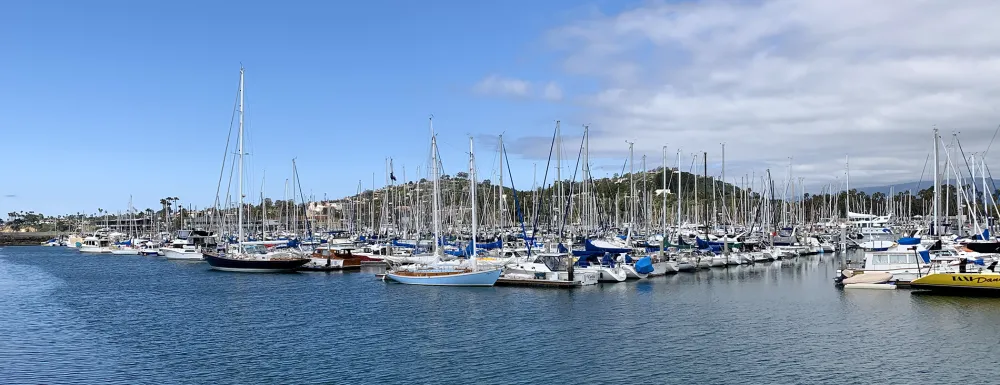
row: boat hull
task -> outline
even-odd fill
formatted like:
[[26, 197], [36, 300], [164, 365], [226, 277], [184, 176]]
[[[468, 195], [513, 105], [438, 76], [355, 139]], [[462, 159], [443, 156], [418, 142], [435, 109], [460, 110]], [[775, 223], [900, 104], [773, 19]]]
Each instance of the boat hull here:
[[914, 289], [927, 290], [946, 293], [976, 295], [986, 295], [995, 296], [1000, 295], [1000, 274], [990, 273], [936, 273], [924, 276], [910, 282], [910, 287]]
[[206, 253], [202, 255], [207, 263], [208, 262], [212, 269], [223, 271], [236, 272], [263, 273], [272, 273], [291, 272], [295, 271], [311, 260], [306, 258], [300, 259], [260, 260], [246, 259], [233, 259]]
[[112, 252], [111, 251], [111, 250], [105, 247], [99, 247], [83, 246], [78, 249], [81, 253], [95, 254], [108, 253]]
[[968, 242], [964, 246], [973, 251], [980, 253], [986, 253], [991, 254], [1000, 253], [1000, 242]]
[[638, 273], [633, 265], [623, 265], [623, 269], [626, 275], [626, 279], [633, 279], [631, 280], [640, 279], [645, 279], [648, 274]]
[[158, 251], [167, 259], [176, 260], [203, 260], [203, 254], [196, 250], [183, 250], [167, 248], [163, 248]]
[[385, 273], [385, 278], [403, 284], [433, 286], [493, 286], [499, 278], [501, 273], [501, 269], [496, 269], [492, 270], [467, 272], [457, 272], [454, 274], [441, 275], [419, 276], [389, 272]]

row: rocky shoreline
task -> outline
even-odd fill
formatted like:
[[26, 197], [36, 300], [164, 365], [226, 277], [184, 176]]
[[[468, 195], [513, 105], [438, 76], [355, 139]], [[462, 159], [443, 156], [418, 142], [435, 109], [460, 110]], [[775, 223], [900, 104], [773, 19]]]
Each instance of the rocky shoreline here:
[[48, 240], [59, 236], [59, 234], [55, 232], [5, 232], [0, 234], [0, 246], [36, 246]]

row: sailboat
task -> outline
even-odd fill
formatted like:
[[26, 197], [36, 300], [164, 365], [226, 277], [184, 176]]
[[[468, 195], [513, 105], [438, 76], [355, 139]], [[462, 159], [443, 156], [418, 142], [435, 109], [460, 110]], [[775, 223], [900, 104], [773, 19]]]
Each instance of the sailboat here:
[[265, 248], [260, 248], [256, 245], [244, 244], [244, 195], [243, 191], [244, 183], [243, 177], [244, 161], [244, 119], [243, 102], [244, 70], [241, 66], [240, 73], [239, 96], [239, 135], [238, 139], [239, 177], [238, 236], [235, 244], [230, 244], [224, 252], [216, 249], [202, 251], [203, 257], [213, 269], [224, 271], [241, 272], [259, 272], [263, 273], [295, 271], [310, 260], [299, 253], [292, 251], [268, 252]]
[[[435, 286], [493, 286], [499, 278], [502, 271], [501, 267], [480, 268], [476, 262], [477, 255], [476, 242], [477, 228], [476, 197], [476, 180], [473, 139], [470, 137], [470, 170], [469, 177], [472, 208], [471, 212], [472, 218], [471, 254], [467, 265], [461, 264], [445, 264], [435, 263], [424, 265], [395, 266], [385, 273], [384, 279], [404, 284]], [[433, 131], [433, 125], [431, 119], [431, 146], [433, 177], [433, 220], [435, 240], [434, 245], [434, 256], [439, 258], [441, 254], [440, 235], [438, 163], [436, 137]]]

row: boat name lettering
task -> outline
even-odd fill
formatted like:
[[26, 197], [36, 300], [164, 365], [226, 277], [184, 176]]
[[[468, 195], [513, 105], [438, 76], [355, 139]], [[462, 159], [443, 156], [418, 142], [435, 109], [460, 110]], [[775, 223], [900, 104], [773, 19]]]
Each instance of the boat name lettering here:
[[1000, 282], [1000, 277], [982, 277], [960, 276], [952, 276], [952, 281], [960, 281], [980, 283], [989, 283]]

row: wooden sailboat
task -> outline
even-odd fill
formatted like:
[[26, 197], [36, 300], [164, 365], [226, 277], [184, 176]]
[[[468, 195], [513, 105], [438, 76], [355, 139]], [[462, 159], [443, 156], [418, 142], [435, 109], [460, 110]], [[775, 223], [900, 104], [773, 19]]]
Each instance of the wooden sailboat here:
[[239, 100], [239, 134], [238, 138], [239, 178], [238, 234], [235, 244], [230, 245], [223, 253], [218, 250], [203, 250], [203, 256], [213, 269], [224, 271], [241, 272], [287, 272], [294, 271], [311, 260], [295, 252], [267, 252], [265, 248], [260, 248], [256, 245], [250, 245], [244, 244], [244, 204], [243, 183], [244, 153], [243, 146], [244, 126], [243, 99], [244, 69], [240, 68]]
[[[493, 286], [500, 276], [502, 269], [493, 267], [481, 269], [476, 265], [476, 247], [475, 240], [477, 232], [476, 195], [476, 181], [473, 141], [470, 137], [470, 172], [469, 176], [472, 207], [472, 251], [467, 265], [448, 265], [437, 263], [427, 265], [397, 266], [386, 272], [384, 279], [406, 284], [436, 286]], [[440, 237], [440, 222], [438, 208], [438, 165], [436, 137], [433, 133], [433, 126], [431, 120], [431, 146], [433, 174], [433, 217], [435, 238], [434, 247], [434, 255], [439, 257], [441, 252], [439, 243]]]

